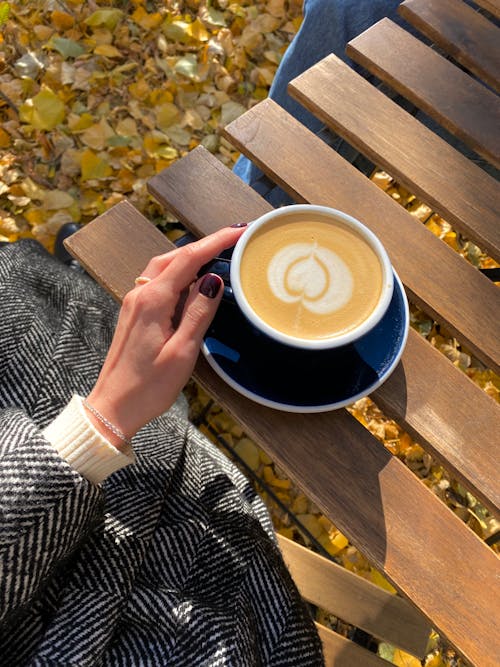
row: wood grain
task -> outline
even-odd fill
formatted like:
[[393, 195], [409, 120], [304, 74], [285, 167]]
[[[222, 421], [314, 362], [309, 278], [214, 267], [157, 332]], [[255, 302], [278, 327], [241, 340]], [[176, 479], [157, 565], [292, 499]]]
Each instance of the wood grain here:
[[317, 630], [323, 645], [324, 661], [325, 667], [387, 667], [387, 662], [379, 657], [344, 637], [343, 637], [322, 625], [316, 624]]
[[[134, 287], [134, 280], [142, 271], [153, 256], [167, 252], [175, 247], [152, 223], [143, 216], [127, 201], [123, 201], [85, 226], [81, 233], [75, 233], [65, 240], [64, 245], [71, 254], [75, 256], [89, 274], [98, 282], [104, 285], [116, 300], [121, 301], [126, 293]], [[134, 242], [134, 253], [130, 252], [130, 239]]]
[[411, 192], [420, 198], [465, 236], [494, 258], [500, 261], [500, 188], [494, 179], [405, 111], [336, 56], [332, 54], [289, 83], [289, 93], [337, 133], [376, 164], [386, 170]]
[[386, 591], [341, 566], [278, 534], [278, 541], [288, 568], [302, 596], [310, 602], [365, 631], [398, 647], [413, 655], [424, 658], [431, 630], [427, 621], [416, 608], [405, 600]]
[[[194, 235], [199, 237], [210, 233], [223, 226], [241, 222], [248, 222], [273, 208], [251, 188], [240, 189], [241, 180], [204, 148], [198, 147], [185, 156], [182, 161], [178, 161], [149, 180], [147, 185], [149, 192], [183, 222], [187, 224]], [[219, 196], [218, 190], [214, 189], [214, 177], [223, 191], [234, 188], [237, 193], [239, 206], [236, 213], [233, 203]], [[198, 222], [197, 214], [201, 205], [204, 209], [203, 219]], [[215, 197], [218, 201], [216, 206], [212, 205]], [[168, 191], [168, 202], [164, 196]]]
[[377, 234], [387, 249], [392, 262], [406, 287], [410, 299], [451, 330], [478, 358], [498, 372], [500, 368], [500, 341], [498, 331], [498, 319], [491, 314], [500, 312], [500, 291], [484, 276], [428, 230], [392, 199], [270, 99], [264, 100], [225, 128], [225, 134], [268, 175], [279, 184], [297, 201], [321, 204], [338, 208], [361, 220]]
[[383, 411], [398, 422], [455, 477], [461, 481], [495, 516], [500, 517], [500, 474], [498, 464], [500, 453], [500, 407], [471, 381], [464, 373], [454, 368], [442, 354], [423, 340], [415, 331], [411, 331], [402, 362], [388, 380], [372, 394], [372, 398]]
[[[284, 414], [253, 403], [228, 387], [212, 370], [204, 359], [200, 357], [194, 376], [269, 454], [300, 486], [318, 506], [402, 592], [412, 600], [470, 662], [492, 667], [500, 650], [500, 639], [490, 632], [485, 619], [492, 619], [493, 628], [497, 623], [499, 587], [496, 556], [396, 458], [391, 455], [368, 431], [345, 411], [314, 415]], [[137, 237], [132, 223], [119, 271], [125, 273], [118, 283], [128, 286], [136, 275], [128, 261], [133, 259], [138, 239], [146, 246], [152, 228], [143, 226], [143, 216], [137, 214]], [[221, 200], [227, 200], [222, 206], [227, 215], [230, 201], [234, 207], [230, 219], [249, 214], [246, 208], [242, 209], [237, 191], [219, 190], [216, 172], [212, 184], [215, 195], [197, 214], [197, 225], [201, 230], [207, 205], [217, 209]], [[117, 284], [116, 269], [110, 257], [98, 253], [92, 257], [101, 263], [92, 270], [105, 288]], [[116, 208], [76, 234], [91, 235], [93, 242], [100, 246], [99, 230], [108, 225], [105, 236], [109, 241], [109, 221], [116, 216]], [[119, 234], [120, 214], [112, 226]], [[126, 212], [129, 223], [134, 221], [128, 206]], [[157, 252], [156, 234], [150, 252]], [[218, 214], [211, 212], [208, 219], [218, 219]], [[459, 553], [468, 553], [467, 559], [461, 558]]]
[[346, 51], [349, 57], [370, 71], [405, 97], [479, 154], [483, 156], [499, 169], [500, 166], [500, 134], [498, 130], [500, 119], [500, 100], [497, 95], [414, 37], [388, 19], [383, 19], [347, 44]]
[[495, 91], [500, 92], [500, 29], [472, 8], [460, 0], [405, 0], [398, 8], [399, 13], [412, 25], [464, 67], [482, 80]]
[[500, 18], [500, 0], [474, 0], [475, 4], [485, 9], [492, 14], [495, 18]]

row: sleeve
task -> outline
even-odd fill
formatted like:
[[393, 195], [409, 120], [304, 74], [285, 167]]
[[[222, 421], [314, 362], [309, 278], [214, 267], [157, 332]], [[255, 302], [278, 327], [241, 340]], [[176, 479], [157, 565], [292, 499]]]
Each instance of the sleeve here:
[[[90, 438], [90, 449], [86, 450], [83, 435], [68, 460], [64, 460], [65, 447], [62, 447], [62, 455], [23, 411], [10, 408], [0, 411], [0, 621], [17, 608], [29, 602], [61, 561], [71, 554], [102, 517], [103, 497], [101, 488], [85, 477], [71, 465], [72, 456], [82, 471], [90, 461], [90, 470], [103, 470], [103, 466], [92, 464], [94, 442]], [[66, 408], [56, 420], [67, 418]], [[66, 451], [72, 450], [66, 437]], [[51, 433], [50, 425], [45, 432]]]
[[96, 484], [101, 482], [113, 472], [135, 461], [131, 447], [124, 451], [120, 451], [109, 442], [93, 425], [88, 419], [80, 396], [74, 395], [68, 405], [54, 421], [43, 431], [44, 435], [63, 458], [77, 471], [88, 480]]

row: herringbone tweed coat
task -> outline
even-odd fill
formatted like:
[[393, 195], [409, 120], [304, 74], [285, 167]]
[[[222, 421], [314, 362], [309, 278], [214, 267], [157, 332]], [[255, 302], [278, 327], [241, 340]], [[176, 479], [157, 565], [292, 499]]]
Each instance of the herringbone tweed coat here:
[[40, 432], [62, 410], [74, 392], [85, 396], [94, 384], [111, 338], [117, 311], [115, 304], [91, 279], [66, 268], [32, 240], [0, 247], [0, 662], [1, 666], [118, 665], [231, 666], [281, 665], [285, 667], [323, 664], [320, 645], [312, 622], [282, 562], [267, 513], [244, 477], [184, 418], [180, 403], [138, 433], [134, 440], [137, 463], [112, 474], [101, 487], [92, 485], [62, 460]]

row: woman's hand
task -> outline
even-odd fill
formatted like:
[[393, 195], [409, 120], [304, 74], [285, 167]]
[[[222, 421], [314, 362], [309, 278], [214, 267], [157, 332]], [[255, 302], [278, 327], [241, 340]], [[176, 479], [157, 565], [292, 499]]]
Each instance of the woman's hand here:
[[[129, 438], [153, 418], [163, 413], [173, 404], [192, 373], [205, 332], [214, 316], [222, 296], [222, 280], [212, 273], [195, 280], [200, 268], [227, 248], [233, 246], [244, 231], [244, 227], [227, 227], [201, 240], [152, 259], [141, 275], [150, 278], [149, 282], [137, 285], [124, 298], [112, 344], [96, 384], [87, 399], [88, 403]], [[87, 411], [88, 416], [97, 429], [115, 446], [122, 447], [123, 441], [107, 429], [91, 412]], [[189, 291], [180, 316], [176, 311], [187, 289]]]

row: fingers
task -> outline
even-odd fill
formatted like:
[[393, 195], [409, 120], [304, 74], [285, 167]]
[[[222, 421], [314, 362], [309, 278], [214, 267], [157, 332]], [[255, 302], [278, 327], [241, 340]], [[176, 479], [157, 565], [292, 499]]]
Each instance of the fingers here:
[[218, 275], [209, 273], [199, 279], [194, 286], [186, 303], [180, 323], [171, 340], [171, 344], [178, 346], [182, 349], [189, 349], [195, 355], [194, 362], [203, 338], [215, 314], [223, 294], [223, 281]]
[[181, 291], [195, 279], [201, 267], [223, 251], [234, 245], [246, 228], [242, 227], [226, 227], [200, 240], [165, 254], [154, 257], [148, 264], [146, 268], [141, 274], [152, 279], [158, 278], [162, 284], [168, 284], [173, 291]]
[[172, 262], [179, 253], [182, 252], [183, 248], [175, 248], [163, 254], [154, 256], [148, 263], [145, 269], [141, 272], [141, 276], [149, 277], [151, 280], [159, 276]]
[[224, 250], [234, 245], [245, 229], [227, 227], [196, 242], [183, 247], [173, 260], [170, 266], [172, 270], [163, 272], [158, 278], [160, 282], [170, 284], [173, 289], [177, 291], [193, 281], [197, 275], [202, 266], [218, 255]]
[[[152, 279], [145, 284], [139, 284], [125, 296], [124, 304], [127, 315], [125, 325], [140, 318], [143, 323], [148, 323], [149, 331], [158, 329], [164, 342], [172, 339], [177, 332], [187, 348], [199, 347], [206, 330], [215, 313], [222, 294], [222, 279], [210, 273], [211, 278], [204, 277], [192, 286], [201, 267], [218, 255], [225, 249], [234, 245], [245, 230], [243, 226], [238, 228], [226, 227], [211, 235], [188, 245], [152, 259], [141, 275]], [[180, 296], [189, 291], [189, 296], [183, 308], [184, 301]]]

